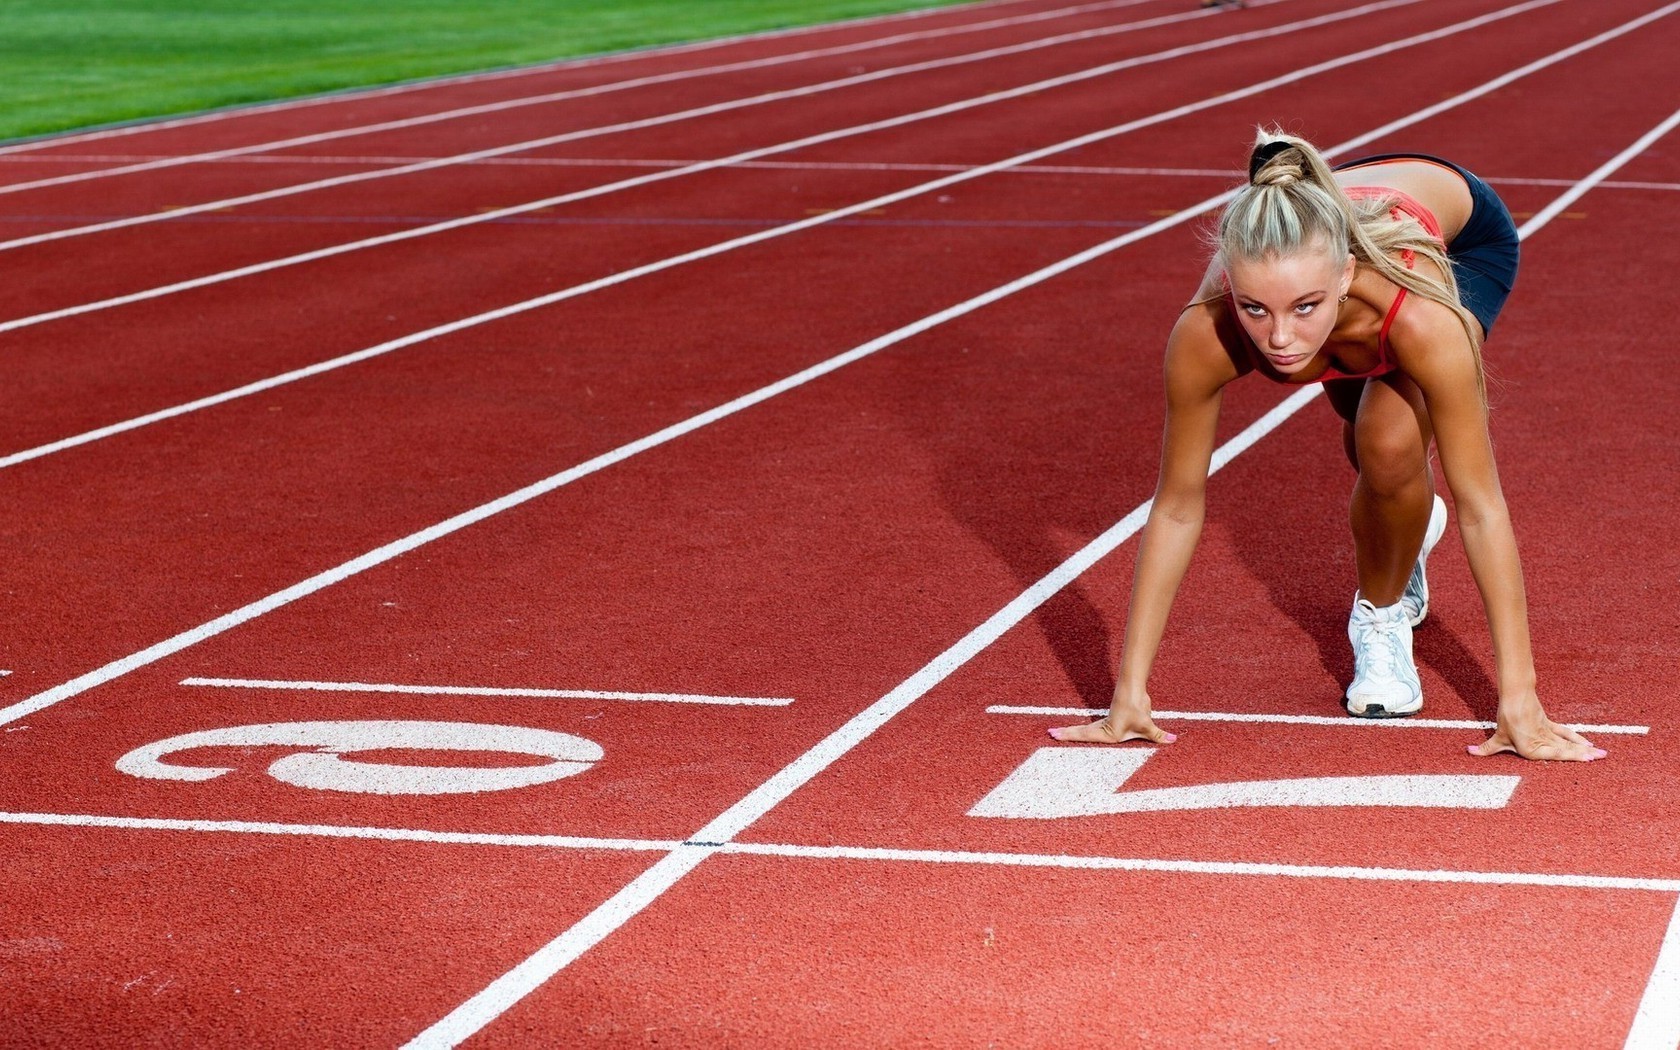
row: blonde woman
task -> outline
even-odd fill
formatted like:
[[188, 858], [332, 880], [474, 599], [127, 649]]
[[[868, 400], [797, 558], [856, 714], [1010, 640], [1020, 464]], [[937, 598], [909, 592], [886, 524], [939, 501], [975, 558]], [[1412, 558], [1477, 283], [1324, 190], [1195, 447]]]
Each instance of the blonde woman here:
[[1451, 162], [1421, 155], [1382, 155], [1331, 169], [1316, 149], [1300, 138], [1262, 131], [1250, 156], [1249, 183], [1221, 214], [1216, 252], [1200, 288], [1169, 335], [1165, 364], [1167, 407], [1161, 474], [1139, 551], [1117, 685], [1109, 714], [1098, 722], [1050, 730], [1058, 740], [1083, 742], [1174, 741], [1152, 719], [1147, 682], [1173, 600], [1199, 538], [1222, 388], [1250, 372], [1282, 384], [1321, 383], [1343, 423], [1346, 452], [1357, 472], [1350, 510], [1358, 580], [1348, 627], [1356, 673], [1345, 694], [1350, 715], [1397, 718], [1420, 711], [1423, 699], [1412, 654], [1412, 630], [1428, 613], [1426, 557], [1446, 527], [1447, 509], [1435, 492], [1429, 452], [1433, 442], [1456, 506], [1459, 531], [1489, 620], [1497, 665], [1498, 723], [1489, 739], [1468, 749], [1480, 757], [1510, 751], [1531, 759], [1592, 760], [1606, 755], [1576, 732], [1548, 720], [1537, 692], [1519, 557], [1491, 448], [1480, 348], [1515, 280], [1519, 240], [1507, 208], [1484, 182]]

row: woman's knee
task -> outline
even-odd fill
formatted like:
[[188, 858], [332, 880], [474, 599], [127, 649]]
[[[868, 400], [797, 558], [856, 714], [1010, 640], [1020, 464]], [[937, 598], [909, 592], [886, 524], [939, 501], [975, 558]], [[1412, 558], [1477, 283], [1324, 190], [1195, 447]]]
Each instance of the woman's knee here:
[[1363, 416], [1352, 428], [1351, 441], [1353, 460], [1367, 486], [1382, 495], [1398, 494], [1427, 477], [1428, 467], [1427, 439], [1411, 414], [1402, 419], [1368, 420]]

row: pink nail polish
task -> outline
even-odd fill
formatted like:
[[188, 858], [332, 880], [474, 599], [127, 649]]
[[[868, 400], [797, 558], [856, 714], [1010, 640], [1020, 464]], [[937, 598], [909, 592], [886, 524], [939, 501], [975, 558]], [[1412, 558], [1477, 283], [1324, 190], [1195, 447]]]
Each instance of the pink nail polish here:
[[1051, 728], [1046, 731], [1052, 738], [1059, 741], [1063, 738], [1060, 735], [1060, 730], [1057, 728]]
[[1164, 741], [1169, 744], [1176, 742], [1177, 738], [1176, 734], [1169, 733], [1164, 736]]
[[1466, 748], [1468, 754], [1479, 757], [1477, 750], [1477, 745], [1467, 745]]

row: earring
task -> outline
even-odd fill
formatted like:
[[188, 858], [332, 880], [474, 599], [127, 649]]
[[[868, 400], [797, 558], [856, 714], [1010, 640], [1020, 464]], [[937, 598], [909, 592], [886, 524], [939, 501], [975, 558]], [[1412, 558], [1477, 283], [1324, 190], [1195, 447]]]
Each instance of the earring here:
[[1338, 303], [1345, 303], [1348, 298], [1348, 294], [1344, 293], [1339, 296]]

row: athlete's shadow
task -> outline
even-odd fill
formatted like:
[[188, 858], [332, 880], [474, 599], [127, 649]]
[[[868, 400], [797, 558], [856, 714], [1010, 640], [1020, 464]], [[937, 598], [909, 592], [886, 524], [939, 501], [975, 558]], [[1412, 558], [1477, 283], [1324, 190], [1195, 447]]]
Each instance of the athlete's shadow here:
[[[1035, 428], [1024, 420], [1020, 427], [978, 429], [959, 442], [939, 442], [945, 453], [940, 459], [938, 480], [941, 502], [951, 516], [996, 555], [1011, 573], [1019, 591], [1025, 592], [1140, 501], [1134, 484], [1128, 485], [1102, 466], [1113, 461], [1114, 443], [1125, 438], [1095, 425], [1070, 444], [1068, 431], [1053, 427]], [[1113, 650], [1109, 625], [1123, 622], [1124, 609], [1097, 605], [1077, 577], [1032, 612], [1028, 623], [1039, 632], [1080, 700], [1094, 711], [1107, 710], [1114, 689]], [[1046, 682], [1043, 695], [1052, 697], [1063, 690]]]

